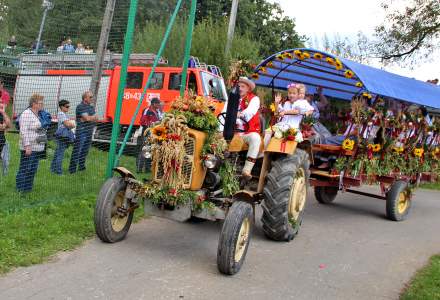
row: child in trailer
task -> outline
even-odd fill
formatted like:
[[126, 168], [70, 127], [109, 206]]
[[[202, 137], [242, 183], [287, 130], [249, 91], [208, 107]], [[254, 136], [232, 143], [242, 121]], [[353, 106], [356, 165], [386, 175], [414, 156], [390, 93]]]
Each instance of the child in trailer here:
[[[281, 94], [277, 94], [275, 97], [275, 103], [279, 120], [273, 127], [278, 127], [281, 131], [285, 131], [291, 128], [299, 129], [301, 121], [304, 115], [311, 115], [313, 112], [313, 108], [306, 99], [304, 99], [306, 91], [305, 85], [301, 84], [292, 83], [287, 86], [288, 98], [283, 103]], [[271, 138], [274, 131], [270, 128], [266, 130], [265, 135], [264, 141], [266, 146], [267, 146]]]

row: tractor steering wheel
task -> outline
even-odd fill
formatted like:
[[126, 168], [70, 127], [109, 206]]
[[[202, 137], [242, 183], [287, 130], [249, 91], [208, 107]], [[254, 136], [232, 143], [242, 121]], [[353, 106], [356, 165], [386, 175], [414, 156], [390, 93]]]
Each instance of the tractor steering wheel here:
[[[243, 119], [239, 119], [243, 122], [243, 125], [244, 129], [238, 129], [236, 126], [234, 132], [239, 132], [239, 133], [243, 132], [247, 132], [249, 129], [249, 122]], [[217, 117], [218, 121], [223, 128], [225, 126], [226, 112], [222, 113], [220, 113]]]

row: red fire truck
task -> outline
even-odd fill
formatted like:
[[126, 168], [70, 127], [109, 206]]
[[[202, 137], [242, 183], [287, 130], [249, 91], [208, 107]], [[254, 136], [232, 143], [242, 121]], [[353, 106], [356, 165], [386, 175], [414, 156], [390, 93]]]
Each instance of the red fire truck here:
[[[72, 109], [69, 116], [74, 117], [74, 109], [81, 101], [81, 94], [89, 89], [95, 56], [80, 54], [50, 54], [46, 55], [26, 55], [21, 58], [14, 93], [14, 110], [15, 116], [27, 108], [29, 98], [33, 93], [37, 92], [45, 96], [44, 108], [51, 113], [55, 122], [58, 109], [57, 103], [62, 99], [70, 101]], [[96, 97], [96, 110], [99, 120], [94, 132], [93, 138], [94, 142], [110, 142], [112, 124], [115, 112], [121, 69], [120, 65], [121, 55], [110, 54], [105, 57], [105, 68], [98, 93]], [[126, 88], [124, 92], [121, 119], [121, 140], [131, 121], [152, 68], [146, 65], [151, 64], [155, 57], [151, 54], [133, 54], [130, 59], [130, 65], [128, 69]], [[217, 67], [200, 63], [197, 58], [192, 58], [190, 67], [188, 71], [187, 90], [193, 90], [196, 94], [211, 97], [217, 104], [217, 114], [221, 111], [227, 98], [225, 84], [220, 71]], [[160, 65], [156, 69], [140, 111], [148, 108], [152, 98], [159, 98], [164, 106], [164, 111], [168, 111], [173, 101], [179, 94], [180, 89], [182, 68], [165, 66], [167, 62], [161, 58]], [[140, 129], [140, 113], [134, 122], [135, 128], [128, 144], [135, 146]]]

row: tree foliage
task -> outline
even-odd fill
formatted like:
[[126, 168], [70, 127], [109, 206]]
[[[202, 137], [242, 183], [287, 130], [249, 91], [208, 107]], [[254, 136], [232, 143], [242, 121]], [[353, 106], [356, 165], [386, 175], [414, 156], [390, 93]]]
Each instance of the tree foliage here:
[[[202, 61], [219, 66], [224, 73], [229, 67], [228, 63], [231, 58], [245, 58], [253, 60], [256, 62], [260, 60], [259, 51], [259, 44], [246, 35], [236, 34], [232, 46], [231, 57], [226, 58], [224, 52], [226, 41], [226, 36], [228, 24], [224, 20], [214, 21], [208, 17], [198, 23], [194, 29], [192, 44], [191, 55], [196, 56]], [[149, 22], [136, 36], [133, 50], [136, 52], [148, 52], [157, 53], [166, 28], [165, 22]], [[177, 19], [172, 31], [167, 46], [163, 55], [168, 59], [170, 65], [178, 66], [182, 65], [184, 49], [184, 42], [186, 34], [186, 21], [183, 19]]]
[[381, 5], [388, 12], [384, 23], [376, 28], [376, 33], [377, 41], [375, 47], [377, 53], [382, 59], [390, 61], [396, 61], [410, 59], [414, 61], [419, 58], [428, 56], [434, 49], [438, 48], [440, 39], [440, 0], [410, 0], [404, 9], [393, 8], [390, 4], [393, 4], [389, 0]]

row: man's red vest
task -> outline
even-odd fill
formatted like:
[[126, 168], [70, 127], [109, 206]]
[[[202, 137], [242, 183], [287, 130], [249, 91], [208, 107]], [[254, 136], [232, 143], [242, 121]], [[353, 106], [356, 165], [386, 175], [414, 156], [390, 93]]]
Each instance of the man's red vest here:
[[[255, 132], [260, 133], [261, 131], [261, 126], [260, 122], [259, 111], [257, 111], [257, 113], [248, 121], [249, 126], [248, 130], [245, 132], [248, 133]], [[240, 111], [242, 111], [246, 109], [249, 105], [251, 101], [256, 95], [251, 92], [241, 99], [240, 104]]]

